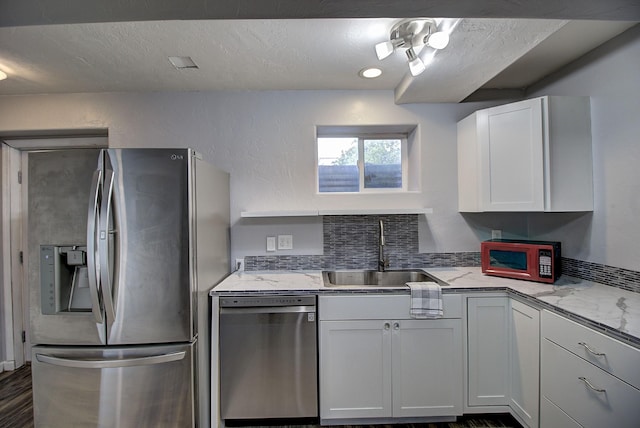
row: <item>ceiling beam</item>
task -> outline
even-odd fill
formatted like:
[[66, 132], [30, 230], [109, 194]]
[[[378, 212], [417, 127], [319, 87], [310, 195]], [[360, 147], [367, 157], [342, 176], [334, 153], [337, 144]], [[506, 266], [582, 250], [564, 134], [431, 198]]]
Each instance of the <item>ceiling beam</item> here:
[[0, 0], [0, 27], [81, 23], [172, 20], [251, 19], [357, 18], [370, 18], [381, 17], [396, 18], [426, 16], [433, 17], [519, 18], [561, 19], [584, 19], [640, 21], [640, 2], [636, 0], [447, 0], [334, 0], [238, 0], [232, 1], [210, 0], [133, 0], [121, 1], [87, 0]]

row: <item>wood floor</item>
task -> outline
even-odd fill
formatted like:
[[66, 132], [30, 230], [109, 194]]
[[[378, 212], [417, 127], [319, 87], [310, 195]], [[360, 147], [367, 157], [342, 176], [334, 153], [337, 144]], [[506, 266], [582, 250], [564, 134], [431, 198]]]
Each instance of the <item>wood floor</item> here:
[[0, 427], [10, 428], [30, 428], [34, 426], [33, 421], [33, 406], [31, 384], [31, 368], [29, 364], [14, 371], [0, 373]]
[[[0, 428], [33, 428], [33, 404], [31, 386], [31, 368], [29, 364], [17, 370], [0, 373]], [[375, 428], [489, 428], [502, 427], [521, 428], [520, 424], [508, 415], [476, 415], [478, 416], [461, 417], [455, 422], [431, 424], [383, 425], [376, 425]], [[286, 425], [279, 428], [315, 428], [319, 425]], [[345, 426], [333, 428], [368, 428], [365, 426]]]

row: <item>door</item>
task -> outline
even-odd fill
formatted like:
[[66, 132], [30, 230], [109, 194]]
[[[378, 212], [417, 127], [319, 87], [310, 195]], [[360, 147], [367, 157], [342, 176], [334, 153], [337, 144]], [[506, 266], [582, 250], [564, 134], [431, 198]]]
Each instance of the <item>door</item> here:
[[369, 321], [320, 321], [320, 419], [379, 418], [387, 418], [392, 416], [391, 381], [391, 346], [390, 321], [373, 320]]
[[108, 322], [108, 344], [166, 343], [190, 341], [195, 336], [193, 322], [195, 299], [195, 285], [192, 280], [193, 260], [191, 237], [195, 232], [192, 226], [192, 212], [193, 202], [191, 176], [191, 151], [187, 149], [110, 149], [105, 152], [104, 174], [105, 178], [103, 203], [98, 236], [101, 264], [110, 268], [101, 270], [103, 287], [106, 291], [105, 306]]
[[42, 428], [53, 427], [194, 427], [194, 384], [193, 361], [196, 344], [169, 346], [152, 346], [129, 348], [80, 348], [35, 346], [32, 360], [34, 413], [35, 425]]
[[463, 402], [462, 332], [460, 319], [441, 319], [439, 320], [400, 320], [392, 322], [392, 362], [393, 396], [393, 417], [421, 417], [461, 415]]
[[510, 342], [511, 350], [510, 377], [511, 381], [510, 394], [510, 405], [513, 411], [531, 428], [538, 427], [539, 413], [540, 343], [540, 314], [539, 310], [512, 299], [510, 316], [511, 328], [511, 338]]
[[542, 100], [538, 98], [478, 111], [478, 136], [480, 147], [482, 170], [482, 202], [484, 211], [544, 211], [543, 129], [542, 118]]
[[505, 406], [509, 404], [509, 342], [508, 338], [509, 312], [509, 297], [473, 297], [468, 299], [467, 331], [468, 349], [468, 406]]
[[105, 343], [105, 329], [100, 308], [91, 304], [86, 265], [87, 226], [92, 177], [98, 163], [99, 149], [73, 149], [29, 152], [27, 156], [28, 167], [27, 188], [27, 281], [29, 285], [29, 293], [31, 324], [31, 342], [35, 344], [100, 345]]

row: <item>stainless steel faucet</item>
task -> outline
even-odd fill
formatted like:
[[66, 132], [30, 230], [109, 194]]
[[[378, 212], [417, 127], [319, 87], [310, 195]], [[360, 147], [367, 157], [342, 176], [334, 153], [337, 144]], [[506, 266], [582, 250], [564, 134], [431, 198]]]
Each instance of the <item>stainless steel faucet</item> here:
[[384, 235], [384, 224], [382, 220], [379, 220], [379, 246], [378, 269], [379, 272], [384, 272], [387, 267], [389, 266], [389, 262], [388, 258], [385, 258], [384, 253], [385, 240]]

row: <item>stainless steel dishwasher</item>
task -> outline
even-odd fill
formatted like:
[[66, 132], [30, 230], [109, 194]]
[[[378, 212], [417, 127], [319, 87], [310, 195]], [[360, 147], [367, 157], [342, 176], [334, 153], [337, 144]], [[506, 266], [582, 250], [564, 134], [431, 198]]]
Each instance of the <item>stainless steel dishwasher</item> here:
[[245, 296], [240, 297], [224, 297], [220, 299], [220, 408], [222, 419], [229, 420], [304, 418], [318, 418], [316, 296]]

